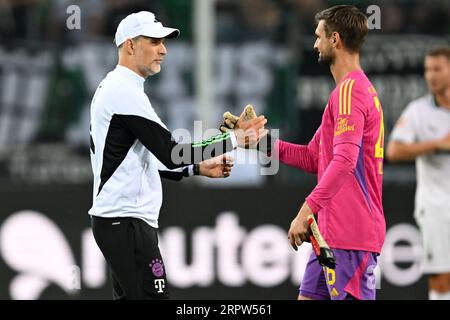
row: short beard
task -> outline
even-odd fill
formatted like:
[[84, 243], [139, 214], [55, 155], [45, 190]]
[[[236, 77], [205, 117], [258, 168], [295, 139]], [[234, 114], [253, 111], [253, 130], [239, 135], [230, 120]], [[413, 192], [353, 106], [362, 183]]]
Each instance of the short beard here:
[[447, 90], [448, 87], [447, 86], [443, 86], [440, 88], [432, 90], [430, 86], [428, 86], [429, 91], [435, 96], [438, 95], [444, 95]]
[[320, 54], [319, 52], [319, 56], [318, 61], [320, 64], [329, 65], [333, 65], [335, 61], [335, 56], [331, 49], [327, 54], [324, 53]]
[[155, 74], [149, 67], [145, 66], [138, 66], [138, 68], [139, 72], [143, 75], [145, 75], [144, 78], [146, 78]]

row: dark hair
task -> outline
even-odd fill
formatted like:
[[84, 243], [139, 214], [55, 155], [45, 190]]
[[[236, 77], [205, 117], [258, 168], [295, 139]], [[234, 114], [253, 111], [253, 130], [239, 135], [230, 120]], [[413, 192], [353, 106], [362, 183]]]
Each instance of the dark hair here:
[[338, 5], [329, 8], [316, 14], [315, 19], [318, 24], [320, 20], [324, 20], [326, 24], [324, 24], [326, 36], [329, 38], [333, 32], [338, 32], [345, 46], [350, 52], [358, 52], [362, 46], [368, 31], [367, 17], [356, 7], [348, 5]]
[[445, 56], [449, 61], [450, 59], [450, 47], [438, 47], [429, 51], [426, 55], [427, 56], [435, 57], [438, 56]]

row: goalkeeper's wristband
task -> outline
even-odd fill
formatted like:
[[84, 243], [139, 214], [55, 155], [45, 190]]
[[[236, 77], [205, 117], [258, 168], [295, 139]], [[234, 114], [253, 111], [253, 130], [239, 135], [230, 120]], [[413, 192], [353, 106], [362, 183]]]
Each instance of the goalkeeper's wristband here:
[[200, 175], [200, 165], [198, 164], [194, 164], [193, 167], [193, 171], [194, 175]]

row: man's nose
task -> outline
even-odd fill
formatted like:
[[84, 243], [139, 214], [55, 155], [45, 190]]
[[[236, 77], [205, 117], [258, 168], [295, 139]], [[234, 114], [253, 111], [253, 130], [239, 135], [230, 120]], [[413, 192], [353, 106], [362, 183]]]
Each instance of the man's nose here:
[[164, 44], [162, 42], [161, 44], [160, 53], [161, 55], [165, 55], [167, 54], [167, 50]]

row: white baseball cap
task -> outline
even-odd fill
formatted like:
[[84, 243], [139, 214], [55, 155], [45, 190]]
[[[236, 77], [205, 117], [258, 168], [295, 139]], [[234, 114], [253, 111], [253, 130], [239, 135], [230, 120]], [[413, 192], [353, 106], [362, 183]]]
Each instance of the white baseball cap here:
[[131, 14], [126, 17], [119, 23], [115, 36], [115, 41], [117, 48], [124, 42], [128, 39], [131, 39], [140, 35], [155, 38], [176, 38], [181, 32], [177, 29], [165, 27], [161, 23], [157, 21], [154, 14], [148, 11], [139, 11], [141, 12]]

